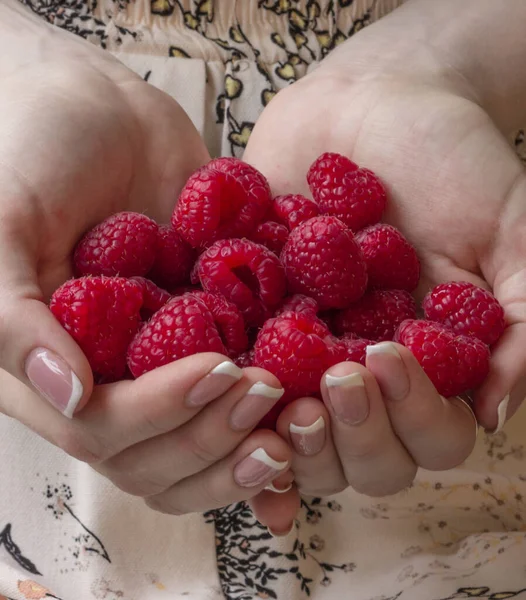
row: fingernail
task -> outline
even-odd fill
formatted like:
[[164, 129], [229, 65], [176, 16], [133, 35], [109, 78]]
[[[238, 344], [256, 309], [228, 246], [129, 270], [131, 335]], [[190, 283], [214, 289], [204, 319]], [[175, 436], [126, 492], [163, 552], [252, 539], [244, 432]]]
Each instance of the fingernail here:
[[247, 457], [237, 464], [234, 470], [234, 478], [238, 485], [245, 487], [255, 487], [265, 482], [265, 481], [274, 479], [281, 471], [288, 467], [288, 461], [277, 461], [268, 455], [266, 451], [262, 448], [257, 448]]
[[288, 492], [292, 487], [292, 483], [288, 484], [287, 486], [283, 488], [276, 488], [272, 482], [266, 486], [265, 490], [274, 492], [275, 493], [282, 494]]
[[297, 453], [306, 456], [311, 456], [315, 455], [321, 451], [325, 443], [325, 421], [321, 415], [315, 422], [308, 426], [300, 426], [290, 423], [289, 427], [289, 431], [292, 444]]
[[191, 388], [187, 394], [185, 400], [185, 404], [191, 408], [205, 405], [230, 389], [235, 383], [241, 379], [244, 372], [231, 361], [224, 361], [214, 368]]
[[[466, 407], [471, 414], [474, 421], [475, 427], [475, 436], [477, 439], [479, 431], [479, 426], [477, 418], [469, 402], [465, 399], [459, 396], [456, 396], [456, 399], [466, 406]], [[440, 397], [444, 403], [448, 403], [448, 400], [442, 396], [440, 396]]]
[[66, 362], [54, 352], [44, 348], [36, 348], [28, 355], [25, 365], [25, 372], [32, 385], [39, 391], [41, 395], [68, 418], [72, 418], [75, 411], [83, 395], [83, 386], [79, 379]]
[[501, 431], [506, 421], [508, 406], [510, 399], [509, 393], [499, 404], [497, 408], [498, 421], [497, 426], [493, 431], [487, 433], [495, 434]]
[[271, 387], [262, 382], [256, 382], [246, 393], [244, 397], [235, 405], [230, 415], [230, 425], [233, 430], [238, 431], [246, 430], [255, 427], [284, 394], [284, 389]]
[[371, 357], [382, 357], [379, 361], [375, 361], [374, 372], [383, 394], [389, 398], [395, 400], [400, 400], [407, 396], [409, 389], [409, 379], [400, 355], [395, 345], [391, 342], [383, 342], [366, 347], [366, 359], [368, 362]]
[[270, 535], [275, 538], [281, 538], [286, 537], [291, 533], [294, 528], [294, 522], [292, 522], [290, 526], [290, 527], [283, 531], [276, 531], [270, 528], [271, 527], [267, 528], [267, 529]]
[[365, 421], [369, 413], [369, 404], [362, 375], [358, 372], [343, 376], [334, 376], [327, 373], [325, 380], [327, 386], [330, 403], [337, 418], [342, 422], [349, 425], [357, 425]]

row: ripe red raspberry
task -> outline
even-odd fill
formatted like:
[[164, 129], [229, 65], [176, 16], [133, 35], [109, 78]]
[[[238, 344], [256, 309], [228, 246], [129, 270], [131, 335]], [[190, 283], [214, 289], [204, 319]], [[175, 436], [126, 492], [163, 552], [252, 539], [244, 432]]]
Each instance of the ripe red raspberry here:
[[251, 165], [235, 157], [222, 157], [211, 160], [205, 168], [217, 170], [231, 175], [241, 181], [248, 193], [253, 187], [261, 188], [265, 190], [270, 202], [271, 196], [270, 186], [264, 175]]
[[286, 392], [279, 403], [280, 409], [287, 403], [302, 396], [311, 395], [319, 396], [321, 377], [327, 368], [346, 359], [346, 350], [324, 325], [313, 315], [304, 313], [288, 312], [265, 322], [258, 335], [254, 348], [254, 365], [271, 371], [280, 381]]
[[395, 340], [408, 348], [415, 356], [425, 372], [440, 394], [446, 397], [455, 396], [476, 388], [483, 382], [489, 371], [490, 352], [487, 346], [477, 338], [457, 335], [450, 329], [440, 324], [421, 320], [406, 320], [400, 326], [395, 335]]
[[414, 290], [418, 284], [420, 273], [420, 264], [414, 248], [397, 229], [389, 225], [378, 224], [359, 232], [356, 237], [366, 261], [370, 288], [401, 289], [410, 292]]
[[248, 345], [248, 338], [243, 317], [241, 313], [235, 305], [227, 300], [222, 296], [201, 291], [196, 291], [191, 294], [202, 301], [211, 313], [224, 345], [230, 356], [236, 356], [247, 349]]
[[300, 194], [289, 194], [275, 197], [271, 205], [268, 217], [270, 219], [286, 225], [290, 231], [303, 222], [320, 214], [318, 206], [314, 201]]
[[479, 287], [467, 282], [453, 282], [438, 285], [424, 298], [423, 307], [427, 319], [444, 324], [460, 335], [472, 335], [488, 345], [492, 345], [500, 338], [506, 326], [503, 308], [491, 293]]
[[222, 295], [238, 307], [245, 319], [246, 324], [250, 326], [261, 326], [280, 303], [285, 293], [286, 285], [284, 269], [278, 258], [265, 247], [245, 239], [230, 239], [217, 241], [201, 255], [198, 262], [197, 271], [204, 290], [213, 293]]
[[294, 293], [301, 293], [313, 297], [318, 303], [320, 309], [343, 308], [362, 296], [367, 286], [367, 276], [366, 267], [359, 247], [351, 231], [337, 218], [329, 216], [319, 216], [304, 222], [292, 231], [281, 255], [281, 259], [285, 268], [290, 291]]
[[158, 242], [158, 226], [154, 221], [142, 214], [131, 212], [120, 212], [109, 217], [86, 233], [77, 246], [73, 257], [74, 269], [77, 275], [100, 275], [129, 277], [134, 276], [144, 276], [150, 269], [154, 261]]
[[342, 335], [351, 332], [361, 337], [376, 341], [392, 340], [396, 330], [402, 321], [416, 318], [416, 304], [411, 295], [403, 290], [373, 290], [368, 292], [360, 299], [347, 308], [339, 312], [334, 316], [333, 323], [334, 330], [337, 335]]
[[189, 178], [180, 195], [172, 216], [172, 225], [191, 246], [196, 248], [206, 246], [219, 239], [223, 239], [249, 236], [266, 214], [271, 200], [268, 188], [262, 185], [259, 177], [252, 177], [247, 169], [239, 178], [235, 176], [236, 170], [224, 172], [206, 167], [199, 170]]
[[141, 309], [141, 317], [144, 321], [148, 319], [173, 297], [167, 291], [161, 288], [147, 278], [141, 277], [134, 277], [130, 279], [140, 284], [143, 297], [143, 303]]
[[345, 336], [338, 341], [342, 344], [345, 349], [345, 356], [343, 360], [358, 363], [365, 366], [366, 358], [366, 348], [375, 343], [369, 339], [356, 338], [352, 336]]
[[127, 358], [128, 367], [132, 375], [136, 378], [147, 372], [187, 356], [203, 352], [215, 352], [226, 355], [226, 350], [222, 342], [211, 313], [206, 307], [202, 301], [190, 294], [172, 299], [153, 315], [150, 321], [146, 322], [135, 336], [128, 347]]
[[254, 351], [255, 350], [251, 349], [247, 351], [242, 353], [236, 357], [234, 361], [236, 365], [240, 368], [246, 368], [254, 365]]
[[318, 204], [321, 213], [332, 215], [338, 218], [354, 231], [376, 223], [380, 220], [386, 205], [386, 191], [378, 177], [370, 170], [358, 167], [355, 163], [343, 156], [335, 153], [324, 153], [311, 166], [307, 175], [307, 180], [314, 199]]
[[160, 286], [166, 289], [172, 289], [178, 286], [182, 286], [190, 281], [190, 274], [197, 257], [194, 249], [184, 241], [178, 232], [168, 225], [159, 226], [158, 244], [154, 262], [152, 268], [148, 274], [149, 278]]
[[78, 344], [84, 353], [98, 382], [106, 382], [118, 380], [124, 375], [126, 367], [126, 349], [138, 329], [140, 321], [140, 311], [143, 300], [141, 287], [134, 281], [118, 277], [95, 276], [69, 280], [54, 292], [50, 302], [50, 309], [59, 322]]
[[313, 298], [300, 294], [296, 294], [285, 298], [280, 306], [274, 314], [275, 317], [279, 316], [286, 312], [308, 313], [313, 316], [316, 316], [319, 310], [318, 304]]
[[277, 223], [273, 221], [265, 221], [257, 226], [257, 227], [250, 237], [251, 240], [266, 247], [278, 256], [279, 256], [289, 236], [289, 231], [285, 225]]

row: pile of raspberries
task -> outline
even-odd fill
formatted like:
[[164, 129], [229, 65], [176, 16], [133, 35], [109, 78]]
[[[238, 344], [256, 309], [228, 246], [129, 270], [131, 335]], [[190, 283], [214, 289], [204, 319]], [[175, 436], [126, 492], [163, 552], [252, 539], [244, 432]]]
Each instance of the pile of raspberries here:
[[506, 328], [503, 309], [491, 293], [468, 282], [443, 283], [428, 292], [419, 310], [411, 294], [419, 284], [420, 264], [415, 249], [396, 228], [380, 222], [388, 199], [383, 184], [373, 172], [336, 153], [324, 153], [311, 165], [306, 177], [313, 199], [294, 193], [273, 197], [267, 179], [255, 168], [235, 158], [217, 158], [190, 176], [175, 205], [170, 225], [160, 225], [141, 213], [123, 212], [113, 215], [86, 233], [77, 246], [73, 258], [75, 278], [66, 282], [52, 295], [50, 310], [84, 351], [98, 384], [136, 377], [186, 356], [203, 352], [227, 354], [239, 367], [258, 366], [276, 374], [286, 392], [263, 424], [271, 427], [285, 404], [302, 396], [319, 397], [321, 376], [330, 366], [347, 360], [365, 364], [366, 346], [393, 339], [411, 350], [441, 395], [448, 397], [479, 387], [489, 371], [490, 350]]

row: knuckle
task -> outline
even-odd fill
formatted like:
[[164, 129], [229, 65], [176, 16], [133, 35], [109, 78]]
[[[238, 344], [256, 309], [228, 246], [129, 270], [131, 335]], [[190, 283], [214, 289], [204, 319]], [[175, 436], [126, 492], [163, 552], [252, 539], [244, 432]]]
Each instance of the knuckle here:
[[210, 435], [208, 441], [198, 435], [186, 434], [180, 438], [178, 446], [182, 456], [194, 457], [201, 466], [207, 467], [219, 461], [222, 457], [217, 449], [213, 448], [211, 442], [214, 438], [214, 436]]
[[62, 428], [52, 436], [52, 443], [64, 451], [73, 458], [91, 465], [99, 463], [105, 459], [106, 455], [104, 447], [93, 437], [75, 427], [67, 426]]
[[380, 498], [397, 494], [411, 487], [416, 473], [416, 468], [414, 469], [407, 469], [402, 473], [397, 473], [396, 477], [378, 477], [374, 479], [366, 479], [354, 481], [352, 484], [353, 489], [359, 493], [371, 497]]
[[151, 496], [144, 499], [144, 501], [148, 507], [155, 511], [163, 514], [167, 514], [175, 516], [181, 516], [188, 513], [185, 510], [177, 506], [162, 495], [158, 496]]

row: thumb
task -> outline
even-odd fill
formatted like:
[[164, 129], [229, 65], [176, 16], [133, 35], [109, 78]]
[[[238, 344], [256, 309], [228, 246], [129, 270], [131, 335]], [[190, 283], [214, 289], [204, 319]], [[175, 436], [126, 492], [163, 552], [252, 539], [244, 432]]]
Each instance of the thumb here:
[[[55, 318], [45, 303], [45, 299], [39, 285], [36, 262], [21, 242], [9, 243], [0, 236], [0, 367], [15, 377], [64, 415], [70, 418], [86, 404], [93, 387], [93, 377], [88, 361], [79, 347]], [[33, 426], [35, 405], [27, 399], [30, 395], [22, 394], [18, 403], [6, 397], [0, 389], [0, 411]]]

